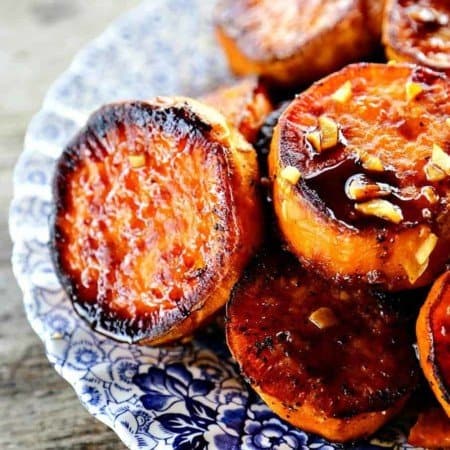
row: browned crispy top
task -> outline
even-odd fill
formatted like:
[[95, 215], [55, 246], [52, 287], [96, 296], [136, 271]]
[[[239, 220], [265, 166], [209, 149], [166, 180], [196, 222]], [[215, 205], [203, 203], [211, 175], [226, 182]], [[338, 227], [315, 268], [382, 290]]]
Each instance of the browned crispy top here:
[[253, 265], [248, 275], [235, 291], [227, 310], [227, 337], [232, 353], [240, 365], [243, 375], [263, 392], [276, 398], [287, 407], [294, 409], [304, 404], [308, 404], [332, 417], [344, 418], [371, 411], [383, 411], [413, 388], [416, 378], [417, 364], [405, 324], [392, 308], [392, 304], [376, 298], [363, 290], [339, 289], [304, 272], [291, 255], [283, 254], [261, 260]]
[[92, 116], [86, 127], [66, 149], [58, 163], [54, 185], [56, 208], [54, 227], [55, 258], [63, 280], [79, 313], [86, 317], [97, 328], [118, 338], [136, 340], [151, 333], [157, 334], [177, 318], [186, 316], [193, 304], [205, 301], [205, 297], [220, 275], [219, 270], [236, 244], [238, 231], [233, 226], [233, 207], [229, 173], [231, 169], [227, 149], [210, 135], [211, 126], [203, 122], [187, 108], [156, 106], [141, 101], [106, 106]]

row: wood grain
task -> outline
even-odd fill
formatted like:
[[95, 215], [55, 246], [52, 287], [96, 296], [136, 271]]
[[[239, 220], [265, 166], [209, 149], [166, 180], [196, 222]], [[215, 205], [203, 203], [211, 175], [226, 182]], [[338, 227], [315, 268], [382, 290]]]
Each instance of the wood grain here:
[[7, 224], [7, 215], [12, 193], [12, 169], [21, 150], [26, 127], [33, 114], [39, 109], [43, 97], [51, 82], [67, 67], [77, 50], [103, 30], [110, 21], [128, 9], [138, 4], [138, 0], [109, 1], [105, 0], [0, 0], [0, 413], [0, 450], [17, 449], [83, 449], [112, 450], [125, 448], [114, 433], [87, 413], [80, 404], [72, 389], [52, 368], [45, 357], [43, 345], [31, 329], [24, 315], [21, 293], [12, 274], [10, 263], [11, 246]]

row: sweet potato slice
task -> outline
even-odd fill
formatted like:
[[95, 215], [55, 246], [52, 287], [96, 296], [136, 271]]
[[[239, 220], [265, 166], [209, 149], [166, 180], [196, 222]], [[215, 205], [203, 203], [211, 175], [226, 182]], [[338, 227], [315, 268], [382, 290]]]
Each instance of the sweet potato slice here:
[[450, 448], [450, 420], [442, 409], [438, 407], [430, 408], [420, 413], [417, 421], [410, 431], [408, 439], [408, 443], [417, 447], [432, 448]]
[[428, 381], [433, 392], [447, 414], [450, 418], [450, 271], [447, 271], [438, 278], [433, 285], [427, 298], [419, 313], [416, 326], [417, 341], [420, 363], [425, 376]]
[[257, 192], [258, 169], [255, 151], [234, 128], [229, 127], [224, 117], [206, 105], [185, 98], [160, 98], [150, 103], [137, 101], [107, 105], [93, 114], [85, 127], [65, 149], [57, 164], [54, 186], [55, 213], [52, 226], [52, 241], [54, 261], [62, 283], [69, 295], [77, 312], [96, 330], [120, 341], [148, 344], [158, 344], [180, 338], [192, 332], [226, 302], [231, 290], [261, 239], [261, 207]]
[[282, 115], [274, 132], [269, 157], [269, 172], [272, 179], [274, 204], [280, 228], [289, 247], [308, 268], [315, 270], [328, 278], [351, 280], [375, 284], [392, 291], [422, 286], [430, 283], [444, 268], [450, 246], [450, 122], [449, 81], [445, 75], [410, 65], [358, 64], [349, 66], [315, 84], [296, 98]]
[[320, 77], [337, 69], [350, 62], [358, 60], [370, 53], [374, 39], [367, 24], [367, 16], [361, 7], [361, 0], [304, 0], [300, 1], [246, 0], [220, 0], [216, 8], [215, 19], [217, 36], [224, 50], [231, 68], [237, 75], [256, 74], [262, 75], [276, 85], [285, 86], [296, 86], [312, 82]]
[[387, 2], [383, 25], [383, 40], [387, 57], [394, 60], [411, 62], [423, 65], [450, 74], [450, 2], [446, 0], [388, 0]]
[[366, 17], [367, 23], [368, 28], [376, 40], [380, 40], [382, 32], [382, 26], [384, 9], [386, 1], [384, 0], [361, 0], [361, 6]]
[[221, 87], [214, 91], [202, 97], [201, 100], [220, 111], [229, 121], [250, 143], [254, 143], [259, 130], [264, 121], [273, 109], [267, 90], [262, 82], [255, 77], [247, 77], [233, 85]]
[[226, 333], [228, 345], [244, 376], [269, 407], [281, 417], [299, 428], [319, 434], [333, 441], [347, 441], [370, 435], [401, 409], [415, 385], [419, 368], [413, 352], [411, 334], [407, 332], [404, 323], [392, 308], [392, 303], [372, 296], [364, 289], [342, 289], [303, 271], [291, 254], [280, 254], [256, 260], [234, 291], [227, 307]]

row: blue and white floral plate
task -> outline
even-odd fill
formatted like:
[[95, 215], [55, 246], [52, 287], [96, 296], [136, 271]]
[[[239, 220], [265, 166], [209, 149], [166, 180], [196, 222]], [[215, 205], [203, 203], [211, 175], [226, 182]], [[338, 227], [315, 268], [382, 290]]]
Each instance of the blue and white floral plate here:
[[[201, 0], [148, 0], [118, 20], [77, 56], [70, 67], [49, 90], [42, 108], [29, 125], [24, 150], [16, 166], [14, 177], [14, 197], [10, 212], [10, 231], [14, 244], [12, 260], [15, 274], [23, 291], [25, 308], [30, 324], [43, 341], [50, 361], [58, 372], [70, 383], [89, 412], [114, 430], [130, 449], [329, 449], [342, 447], [296, 429], [277, 418], [249, 389], [238, 375], [225, 345], [223, 331], [219, 327], [207, 329], [193, 342], [182, 346], [156, 349], [119, 344], [94, 333], [75, 314], [55, 275], [49, 253], [48, 219], [52, 204], [50, 185], [55, 161], [67, 141], [84, 123], [91, 112], [102, 104], [113, 100], [150, 98], [157, 95], [184, 94], [194, 96], [230, 79], [222, 53], [215, 42], [210, 20], [213, 2]], [[382, 431], [376, 439], [356, 445], [355, 449], [395, 448], [399, 449], [412, 448], [405, 443], [406, 424], [397, 423]]]

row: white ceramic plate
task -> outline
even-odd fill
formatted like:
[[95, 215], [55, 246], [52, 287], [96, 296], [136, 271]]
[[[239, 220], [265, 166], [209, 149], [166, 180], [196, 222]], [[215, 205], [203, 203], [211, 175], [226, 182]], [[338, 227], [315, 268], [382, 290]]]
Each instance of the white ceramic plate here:
[[[149, 0], [118, 20], [78, 55], [71, 66], [49, 90], [42, 108], [29, 125], [24, 150], [16, 166], [14, 178], [14, 197], [10, 212], [10, 231], [14, 244], [12, 261], [15, 274], [23, 291], [25, 308], [30, 323], [44, 343], [49, 360], [55, 368], [73, 387], [83, 404], [91, 414], [112, 428], [129, 448], [136, 449], [216, 449], [329, 449], [342, 447], [296, 429], [277, 418], [248, 388], [238, 375], [224, 343], [223, 332], [219, 329], [205, 330], [196, 341], [184, 346], [156, 349], [119, 344], [94, 333], [74, 312], [54, 273], [49, 254], [48, 218], [52, 207], [51, 186], [54, 164], [64, 145], [84, 123], [91, 112], [104, 103], [121, 99], [143, 99], [166, 94], [185, 94], [194, 96], [230, 79], [222, 53], [215, 42], [210, 20], [213, 2], [198, 0]], [[405, 444], [405, 424], [398, 423], [383, 430], [373, 441], [359, 443], [354, 449], [371, 449], [385, 447], [412, 448]]]

